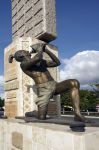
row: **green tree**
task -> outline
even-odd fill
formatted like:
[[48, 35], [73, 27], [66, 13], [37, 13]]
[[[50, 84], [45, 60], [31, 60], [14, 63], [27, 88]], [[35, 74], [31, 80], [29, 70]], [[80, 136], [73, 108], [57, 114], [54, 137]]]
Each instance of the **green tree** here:
[[95, 91], [97, 95], [97, 98], [99, 98], [99, 83], [97, 83], [89, 85], [93, 88], [93, 91]]
[[4, 105], [4, 98], [3, 100], [0, 96], [0, 107], [3, 107]]
[[61, 105], [62, 107], [66, 105], [67, 106], [72, 106], [72, 104], [70, 98], [70, 94], [68, 92], [64, 92], [64, 93], [60, 95], [61, 103]]
[[90, 109], [91, 108], [95, 108], [98, 102], [99, 102], [99, 98], [97, 96], [97, 92], [93, 91], [85, 90], [80, 90], [80, 102], [81, 110]]
[[[98, 103], [99, 105], [99, 98], [96, 91], [82, 90], [80, 90], [80, 104], [81, 110], [86, 110], [91, 108], [95, 108]], [[72, 104], [70, 98], [70, 94], [68, 93], [63, 93], [63, 95], [62, 93], [60, 97], [61, 99], [61, 105], [62, 107], [66, 105], [68, 106], [72, 106]]]

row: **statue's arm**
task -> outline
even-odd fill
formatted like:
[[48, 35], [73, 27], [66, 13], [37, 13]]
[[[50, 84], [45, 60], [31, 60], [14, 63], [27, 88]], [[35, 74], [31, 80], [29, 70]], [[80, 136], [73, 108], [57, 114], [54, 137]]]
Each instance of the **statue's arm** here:
[[44, 52], [47, 53], [52, 60], [48, 61], [46, 61], [46, 66], [49, 67], [56, 67], [60, 65], [61, 64], [59, 60], [52, 52], [45, 48]]
[[34, 65], [41, 61], [43, 56], [43, 51], [39, 51], [34, 57], [29, 60], [22, 63], [21, 62], [21, 67], [25, 69], [26, 67], [26, 69], [30, 68]]

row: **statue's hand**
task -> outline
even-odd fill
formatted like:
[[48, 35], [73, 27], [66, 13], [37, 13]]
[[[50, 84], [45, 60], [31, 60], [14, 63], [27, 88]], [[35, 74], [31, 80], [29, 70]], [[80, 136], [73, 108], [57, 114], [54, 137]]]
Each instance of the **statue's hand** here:
[[33, 45], [29, 46], [33, 49], [32, 50], [30, 53], [37, 53], [42, 51], [45, 52], [45, 48], [47, 44], [43, 43], [41, 43]]
[[42, 51], [43, 53], [43, 49], [33, 49], [29, 52], [32, 54], [33, 53], [40, 53]]
[[45, 52], [46, 50], [46, 45], [48, 44], [43, 44], [45, 45], [41, 45], [43, 46], [37, 49], [36, 50], [37, 53], [42, 52], [40, 51]]
[[31, 45], [32, 51], [31, 49], [30, 54], [35, 53], [36, 53], [36, 50], [32, 48], [32, 47]]
[[43, 52], [46, 52], [46, 45], [47, 45], [46, 43], [43, 47]]

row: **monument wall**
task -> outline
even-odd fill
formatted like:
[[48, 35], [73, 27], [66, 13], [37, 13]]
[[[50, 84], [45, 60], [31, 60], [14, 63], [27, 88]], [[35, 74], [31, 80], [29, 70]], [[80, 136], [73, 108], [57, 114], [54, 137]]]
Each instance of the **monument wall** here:
[[[36, 108], [35, 101], [34, 103], [36, 96], [36, 92], [33, 81], [26, 75], [21, 71], [20, 67], [20, 63], [14, 61], [11, 65], [8, 62], [9, 55], [14, 53], [19, 50], [25, 50], [29, 51], [31, 50], [30, 46], [38, 42], [49, 42], [55, 39], [56, 37], [56, 15], [55, 4], [55, 0], [12, 0], [12, 37], [13, 41], [12, 42], [5, 50], [4, 62], [5, 62], [5, 92], [5, 114], [9, 117], [22, 116], [28, 111], [35, 110]], [[52, 100], [49, 105], [48, 110], [49, 110], [49, 114], [60, 114], [60, 103], [59, 96], [53, 98], [57, 101]], [[59, 73], [57, 68], [53, 68], [55, 69], [50, 69], [50, 71], [55, 80], [58, 81], [59, 79]], [[58, 52], [54, 45], [49, 47], [49, 51], [50, 50], [58, 56]], [[46, 54], [45, 57], [46, 59], [50, 59], [49, 58]]]

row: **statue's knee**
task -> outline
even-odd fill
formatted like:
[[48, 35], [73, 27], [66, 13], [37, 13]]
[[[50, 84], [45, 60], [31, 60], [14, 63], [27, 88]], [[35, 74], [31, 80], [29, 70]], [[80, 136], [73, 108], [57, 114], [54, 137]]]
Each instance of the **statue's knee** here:
[[74, 85], [77, 89], [78, 88], [80, 87], [80, 82], [78, 80], [74, 79]]

